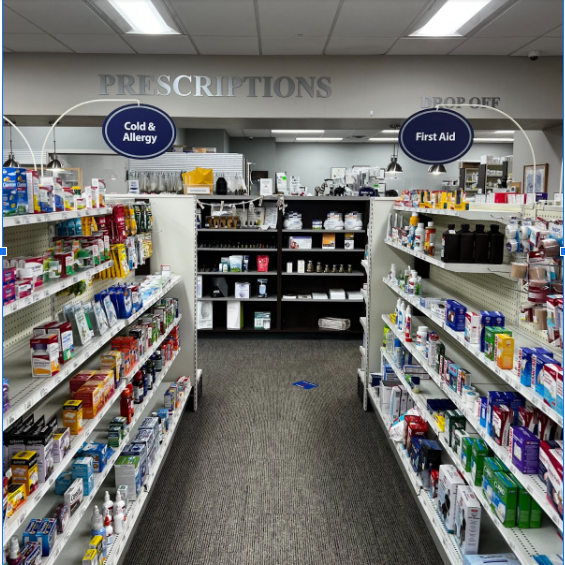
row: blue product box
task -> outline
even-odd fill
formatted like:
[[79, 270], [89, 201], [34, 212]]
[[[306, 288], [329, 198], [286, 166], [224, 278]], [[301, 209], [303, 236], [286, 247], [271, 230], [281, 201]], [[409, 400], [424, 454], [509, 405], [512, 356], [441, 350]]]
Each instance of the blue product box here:
[[425, 438], [421, 436], [412, 436], [412, 442], [410, 448], [410, 458], [412, 467], [414, 472], [418, 473], [418, 467], [420, 455], [421, 448]]
[[513, 553], [506, 554], [500, 554], [466, 555], [464, 557], [464, 565], [521, 565], [521, 563]]
[[89, 476], [91, 477], [86, 478], [82, 478], [83, 484], [83, 496], [87, 496], [93, 491], [94, 487], [94, 475]]
[[37, 533], [41, 524], [41, 520], [35, 519], [31, 519], [22, 536], [22, 540], [24, 545], [29, 542], [33, 542], [37, 541]]
[[72, 472], [70, 471], [63, 471], [57, 478], [55, 482], [55, 494], [63, 496], [68, 489], [71, 485], [73, 481]]
[[456, 300], [448, 299], [446, 302], [446, 325], [455, 331], [465, 331], [465, 327], [466, 315], [467, 308]]
[[56, 518], [42, 519], [37, 536], [37, 542], [39, 542], [41, 546], [42, 556], [49, 556], [54, 546], [55, 542], [57, 528], [56, 523]]
[[532, 360], [532, 388], [543, 398], [545, 395], [545, 389], [543, 379], [544, 378], [543, 369], [544, 365], [553, 363], [554, 361], [553, 356], [542, 353], [536, 352]]
[[92, 457], [82, 457], [75, 460], [72, 465], [72, 474], [73, 480], [76, 480], [77, 478], [88, 479], [92, 476], [94, 472], [93, 465], [93, 461]]
[[490, 326], [501, 327], [505, 327], [505, 319], [504, 314], [498, 311], [486, 311], [480, 310], [481, 320], [480, 348], [481, 353], [485, 351], [486, 345], [484, 340], [485, 332], [485, 327]]
[[[164, 408], [158, 409], [158, 415], [161, 420], [164, 432], [169, 432], [169, 424], [168, 411]], [[373, 379], [372, 386], [379, 386], [382, 376], [376, 373], [371, 373], [371, 378]], [[375, 381], [377, 378], [379, 382], [375, 383]]]
[[480, 426], [484, 428], [486, 428], [487, 423], [488, 405], [488, 398], [486, 397], [480, 397], [480, 409], [479, 418]]
[[15, 171], [17, 198], [17, 214], [23, 215], [29, 213], [28, 193], [27, 188], [27, 172], [25, 168], [16, 168]]
[[519, 407], [526, 407], [526, 401], [519, 393], [510, 391], [506, 393], [508, 401], [508, 406], [513, 412], [513, 425], [519, 426]]
[[84, 443], [78, 453], [80, 457], [88, 457], [93, 459], [93, 469], [94, 473], [100, 473], [105, 469], [109, 456], [109, 452], [108, 445], [99, 443], [92, 442], [90, 443]]
[[138, 456], [140, 459], [140, 464], [141, 484], [145, 484], [145, 479], [148, 474], [148, 455], [147, 446], [143, 443], [139, 443], [137, 444], [130, 444], [126, 446], [122, 452], [122, 456]]
[[520, 375], [520, 380], [521, 384], [527, 387], [531, 387], [532, 381], [532, 365], [533, 357], [536, 353], [536, 349], [530, 348], [520, 348], [518, 356]]
[[448, 370], [449, 384], [450, 388], [455, 392], [457, 392], [457, 388], [459, 368], [460, 368], [457, 364], [451, 363]]
[[18, 214], [17, 203], [17, 197], [18, 193], [16, 183], [16, 168], [3, 168], [3, 216], [14, 216]]
[[555, 554], [550, 555], [534, 555], [533, 557], [537, 565], [562, 565], [564, 560], [563, 559], [563, 555]]

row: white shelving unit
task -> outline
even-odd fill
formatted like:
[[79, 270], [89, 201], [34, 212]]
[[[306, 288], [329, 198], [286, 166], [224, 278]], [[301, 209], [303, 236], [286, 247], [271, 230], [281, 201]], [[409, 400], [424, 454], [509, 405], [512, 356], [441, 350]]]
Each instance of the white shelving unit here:
[[94, 217], [113, 213], [110, 207], [102, 207], [100, 208], [79, 210], [73, 211], [47, 213], [43, 214], [30, 214], [7, 217], [3, 217], [3, 228], [42, 223], [60, 222], [61, 221], [70, 219], [86, 217]]
[[419, 208], [399, 205], [395, 205], [394, 210], [407, 213], [416, 212], [427, 215], [435, 215], [456, 217], [463, 220], [493, 222], [499, 222], [506, 223], [512, 218], [521, 218], [523, 214], [529, 211], [533, 213], [533, 207], [524, 205], [508, 205], [504, 204], [498, 205], [493, 204], [489, 205], [482, 205], [472, 203], [469, 210], [454, 210], [427, 208]]

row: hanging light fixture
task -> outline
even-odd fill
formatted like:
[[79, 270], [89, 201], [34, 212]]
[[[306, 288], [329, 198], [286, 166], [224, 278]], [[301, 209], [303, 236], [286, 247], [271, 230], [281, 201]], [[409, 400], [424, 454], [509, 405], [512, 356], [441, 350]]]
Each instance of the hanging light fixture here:
[[447, 172], [444, 165], [442, 164], [434, 164], [430, 166], [428, 170], [428, 174], [437, 175], [441, 174], [445, 174]]
[[398, 162], [398, 156], [396, 150], [396, 145], [397, 144], [393, 143], [393, 155], [391, 156], [391, 160], [386, 170], [387, 173], [395, 173], [395, 174], [404, 172], [402, 168]]
[[60, 161], [57, 156], [56, 151], [56, 139], [55, 132], [56, 128], [53, 128], [53, 136], [54, 150], [52, 155], [53, 157], [51, 161], [47, 164], [46, 169], [50, 170], [55, 171], [63, 169], [63, 167]]
[[9, 141], [10, 145], [10, 150], [8, 159], [3, 163], [3, 167], [20, 167], [19, 163], [15, 160], [13, 152], [12, 141], [12, 128], [10, 125], [10, 137]]

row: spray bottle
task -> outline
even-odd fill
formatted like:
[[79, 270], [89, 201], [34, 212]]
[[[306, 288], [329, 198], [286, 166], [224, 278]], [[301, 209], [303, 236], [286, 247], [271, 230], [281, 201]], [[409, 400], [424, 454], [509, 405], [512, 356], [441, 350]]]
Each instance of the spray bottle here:
[[[118, 491], [116, 494], [116, 498], [114, 506], [114, 516], [120, 511], [122, 512], [124, 516], [124, 520], [125, 520], [126, 512], [126, 505], [125, 501], [121, 498], [121, 493]], [[157, 415], [154, 416], [157, 417]]]
[[404, 324], [404, 320], [405, 306], [403, 302], [401, 302], [401, 304], [398, 315], [396, 327], [399, 332], [403, 331]]
[[106, 535], [104, 525], [104, 521], [98, 506], [95, 505], [93, 515], [91, 521], [91, 538], [98, 535], [102, 537], [103, 541], [103, 557], [107, 557]]
[[104, 521], [104, 527], [105, 533], [106, 545], [108, 548], [112, 546], [114, 541], [114, 534], [112, 525], [111, 520], [109, 514], [106, 514]]
[[113, 503], [111, 499], [108, 491], [105, 492], [105, 493], [103, 506], [105, 515], [109, 515], [110, 517], [110, 521], [112, 521], [113, 517]]
[[18, 537], [13, 535], [10, 539], [7, 560], [8, 565], [20, 565], [22, 562], [22, 557], [19, 545]]

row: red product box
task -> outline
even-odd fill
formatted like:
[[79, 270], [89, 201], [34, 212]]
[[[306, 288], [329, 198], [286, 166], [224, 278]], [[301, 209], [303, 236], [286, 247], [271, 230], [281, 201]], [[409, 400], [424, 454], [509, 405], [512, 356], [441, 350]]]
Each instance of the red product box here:
[[537, 410], [538, 426], [538, 437], [542, 440], [549, 440], [555, 438], [556, 423], [552, 421], [550, 417], [541, 411]]
[[15, 296], [17, 300], [30, 296], [33, 290], [31, 283], [25, 282], [16, 282], [15, 285]]
[[74, 401], [76, 392], [92, 377], [95, 371], [86, 370], [88, 371], [82, 371], [72, 377], [69, 382], [70, 398]]
[[547, 489], [547, 499], [562, 518], [564, 509], [563, 504], [563, 450], [559, 448], [550, 450], [548, 454], [548, 461], [546, 485]]
[[537, 421], [535, 410], [531, 408], [523, 406], [519, 406], [518, 409], [518, 426], [526, 427], [529, 431], [534, 432]]
[[74, 256], [73, 252], [69, 251], [68, 252], [55, 253], [55, 260], [59, 261], [61, 268], [61, 278], [66, 278], [75, 275], [74, 264]]
[[505, 193], [495, 193], [494, 196], [494, 202], [497, 203], [507, 203], [507, 194]]
[[16, 301], [16, 291], [14, 282], [9, 284], [3, 286], [3, 305], [6, 305]]
[[423, 437], [426, 433], [428, 428], [427, 422], [426, 422], [421, 418], [417, 416], [408, 416], [405, 418], [413, 418], [410, 422], [406, 421], [406, 426], [405, 445], [409, 454], [410, 452], [411, 445], [414, 437], [419, 436]]
[[509, 432], [512, 421], [513, 413], [506, 405], [494, 405], [492, 408], [492, 436], [496, 443], [502, 446], [507, 446], [509, 442]]
[[3, 285], [14, 283], [16, 280], [16, 268], [12, 267], [10, 268], [5, 268], [3, 271]]

